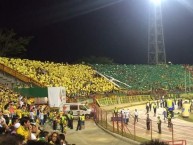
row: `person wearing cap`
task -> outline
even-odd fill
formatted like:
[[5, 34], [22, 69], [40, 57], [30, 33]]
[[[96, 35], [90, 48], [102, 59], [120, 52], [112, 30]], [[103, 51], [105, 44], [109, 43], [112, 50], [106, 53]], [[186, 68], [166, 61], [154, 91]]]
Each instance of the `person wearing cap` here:
[[161, 121], [160, 116], [156, 117], [158, 118], [157, 122], [158, 126], [158, 133], [161, 134]]

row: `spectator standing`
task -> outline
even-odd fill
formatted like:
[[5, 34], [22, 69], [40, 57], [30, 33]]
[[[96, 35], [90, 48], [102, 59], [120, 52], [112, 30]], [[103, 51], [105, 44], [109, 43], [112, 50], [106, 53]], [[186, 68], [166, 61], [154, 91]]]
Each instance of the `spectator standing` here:
[[34, 108], [32, 108], [29, 114], [30, 118], [31, 123], [32, 122], [35, 122], [35, 115]]
[[40, 121], [40, 125], [44, 125], [44, 115], [43, 111], [40, 110], [39, 117]]
[[21, 117], [20, 125], [18, 129], [17, 128], [16, 133], [21, 135], [24, 136], [25, 140], [26, 143], [27, 141], [27, 140], [31, 139], [31, 130], [29, 130], [30, 125], [30, 121], [29, 117], [23, 117], [22, 119]]

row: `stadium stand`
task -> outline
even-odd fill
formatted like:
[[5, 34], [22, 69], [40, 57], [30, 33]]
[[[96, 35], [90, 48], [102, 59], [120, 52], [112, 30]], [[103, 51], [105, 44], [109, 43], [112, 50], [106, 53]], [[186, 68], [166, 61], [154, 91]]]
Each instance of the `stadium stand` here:
[[65, 87], [67, 91], [67, 95], [69, 96], [74, 95], [72, 96], [81, 95], [87, 95], [91, 93], [97, 93], [110, 92], [117, 89], [111, 82], [100, 76], [96, 74], [94, 70], [89, 66], [80, 64], [76, 64], [72, 65], [59, 63], [37, 61], [24, 59], [19, 59], [0, 57], [0, 60], [1, 64], [5, 65], [5, 66], [17, 71], [18, 72], [29, 78], [33, 79], [43, 85], [48, 87], [50, 86], [55, 87], [59, 86], [63, 86]]
[[119, 83], [119, 85], [123, 87], [128, 88], [125, 84], [127, 84], [129, 87], [130, 85], [129, 89], [139, 90], [143, 90], [164, 89], [169, 90], [179, 88], [183, 88], [184, 86], [184, 80], [185, 70], [183, 66], [184, 65], [118, 65], [114, 64], [112, 65], [100, 64], [96, 64], [92, 66], [95, 69], [112, 80], [114, 80]]

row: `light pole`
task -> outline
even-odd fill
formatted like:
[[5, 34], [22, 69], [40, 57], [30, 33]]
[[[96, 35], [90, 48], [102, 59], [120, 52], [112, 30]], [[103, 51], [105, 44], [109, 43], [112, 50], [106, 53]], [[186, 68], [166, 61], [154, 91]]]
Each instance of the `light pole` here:
[[166, 60], [165, 46], [163, 30], [162, 17], [161, 4], [161, 0], [150, 0], [149, 13], [149, 17], [148, 34], [148, 64], [165, 64], [167, 63]]
[[187, 88], [186, 77], [186, 67], [185, 70], [185, 93], [187, 93], [186, 86]]

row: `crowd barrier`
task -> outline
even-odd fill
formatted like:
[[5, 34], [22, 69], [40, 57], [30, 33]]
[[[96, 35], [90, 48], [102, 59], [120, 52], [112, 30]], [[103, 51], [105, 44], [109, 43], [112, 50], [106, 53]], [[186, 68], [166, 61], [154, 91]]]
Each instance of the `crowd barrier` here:
[[[123, 116], [123, 114], [119, 113], [117, 117], [113, 112], [114, 111], [108, 111], [101, 108], [97, 105], [95, 105], [94, 110], [94, 119], [96, 123], [97, 124], [101, 126], [107, 130], [113, 133], [115, 133], [127, 138], [140, 142], [145, 142], [149, 140], [158, 139], [168, 143], [170, 145], [186, 145], [186, 141], [185, 139], [180, 137], [181, 135], [178, 131], [179, 125], [174, 124], [173, 123], [169, 129], [168, 124], [168, 123], [163, 121], [162, 124], [162, 130], [160, 135], [158, 132], [158, 128], [157, 121], [151, 121], [150, 126], [150, 130], [147, 130], [146, 123], [146, 119], [141, 119], [140, 117], [138, 122], [135, 122], [134, 119], [133, 115], [130, 116], [128, 125], [127, 123], [126, 125]], [[189, 137], [192, 141], [193, 139], [193, 138], [188, 135], [189, 132], [186, 132]], [[185, 127], [181, 126], [179, 126], [183, 128]]]
[[186, 140], [176, 140], [172, 141], [164, 141], [170, 145], [186, 145]]
[[147, 101], [151, 101], [154, 99], [149, 95], [138, 95], [134, 96], [117, 96], [107, 97], [99, 99], [96, 99], [96, 101], [100, 107], [105, 106], [113, 105], [118, 104], [126, 103], [139, 102], [145, 101], [149, 102]]

